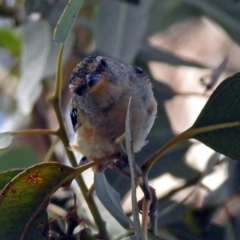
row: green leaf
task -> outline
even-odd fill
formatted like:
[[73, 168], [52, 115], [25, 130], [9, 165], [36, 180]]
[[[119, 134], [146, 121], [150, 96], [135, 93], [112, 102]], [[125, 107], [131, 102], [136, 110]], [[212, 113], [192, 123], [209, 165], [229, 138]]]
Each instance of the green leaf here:
[[106, 0], [101, 2], [101, 3], [96, 24], [96, 47], [98, 51], [104, 54], [119, 60], [125, 63], [132, 63], [137, 53], [145, 33], [147, 23], [151, 4], [150, 0], [146, 1], [142, 1], [141, 4], [136, 5], [128, 4], [124, 2], [108, 0]]
[[0, 198], [0, 225], [2, 226], [0, 229], [0, 239], [47, 239], [48, 235], [48, 228], [46, 208], [50, 197], [58, 188], [70, 181], [75, 177], [78, 171], [65, 165], [58, 163], [41, 163], [27, 169], [21, 173], [10, 182], [6, 186], [1, 193]]
[[0, 47], [7, 49], [13, 54], [15, 55], [19, 55], [21, 51], [21, 39], [19, 35], [13, 29], [7, 28], [0, 28]]
[[[236, 122], [240, 124], [240, 74], [239, 72], [223, 81], [216, 89], [211, 96], [201, 112], [199, 116], [193, 125], [190, 130], [219, 124], [230, 123]], [[216, 151], [236, 160], [240, 160], [240, 150], [239, 146], [240, 138], [240, 126], [225, 128], [217, 130], [201, 133], [194, 136], [193, 137]]]
[[7, 148], [12, 144], [13, 139], [13, 135], [9, 133], [0, 133], [0, 150]]
[[69, 0], [69, 1], [62, 14], [58, 22], [54, 32], [54, 41], [56, 41], [58, 43], [63, 43], [65, 42], [72, 27], [76, 17], [84, 1], [82, 0]]
[[97, 195], [99, 199], [104, 206], [110, 213], [119, 223], [123, 228], [128, 229], [132, 228], [134, 224], [131, 219], [126, 216], [122, 208], [119, 194], [108, 182], [105, 177], [104, 173], [95, 173], [94, 178], [94, 184]]
[[23, 169], [11, 169], [13, 170], [3, 171], [5, 172], [0, 172], [0, 190], [2, 190], [5, 186], [8, 183], [16, 176], [23, 171], [25, 170]]

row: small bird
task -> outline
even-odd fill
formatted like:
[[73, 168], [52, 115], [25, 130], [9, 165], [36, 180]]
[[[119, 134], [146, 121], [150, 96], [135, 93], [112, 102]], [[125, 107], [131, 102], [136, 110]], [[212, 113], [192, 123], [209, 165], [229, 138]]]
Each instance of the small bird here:
[[[122, 148], [116, 141], [125, 131], [125, 122], [129, 100], [132, 96], [131, 110], [132, 114], [133, 142], [133, 149], [136, 153], [146, 144], [145, 140], [154, 122], [157, 111], [157, 104], [152, 91], [152, 85], [147, 75], [140, 68], [126, 65], [107, 57], [99, 56], [90, 56], [78, 63], [71, 74], [69, 87], [73, 94], [71, 101], [70, 115], [73, 128], [75, 132], [75, 140], [71, 145], [72, 149], [80, 151], [88, 160], [97, 162], [98, 160], [109, 156], [114, 160], [118, 160], [123, 157]], [[102, 163], [93, 168], [94, 171], [102, 171], [107, 163]]]

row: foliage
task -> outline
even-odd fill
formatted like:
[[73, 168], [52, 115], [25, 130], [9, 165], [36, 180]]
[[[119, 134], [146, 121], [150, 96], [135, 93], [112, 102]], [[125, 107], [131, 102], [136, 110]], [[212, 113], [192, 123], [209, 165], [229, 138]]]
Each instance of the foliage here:
[[[0, 5], [0, 14], [6, 21], [5, 26], [0, 29], [0, 50], [3, 54], [0, 58], [0, 86], [1, 100], [0, 119], [1, 123], [0, 144], [0, 183], [1, 187], [0, 202], [0, 239], [170, 239], [237, 239], [238, 233], [239, 215], [228, 212], [227, 205], [234, 198], [239, 199], [239, 163], [231, 159], [240, 160], [238, 144], [240, 125], [239, 110], [240, 103], [239, 98], [240, 72], [228, 77], [213, 90], [219, 77], [227, 66], [227, 57], [217, 66], [213, 68], [204, 63], [182, 57], [174, 52], [153, 46], [147, 39], [154, 34], [165, 30], [178, 22], [204, 16], [221, 26], [232, 40], [239, 44], [240, 8], [238, 1], [226, 0], [193, 0], [111, 1], [88, 1], [70, 0], [68, 4], [59, 0], [54, 1], [42, 0], [33, 1], [27, 0], [23, 3], [16, 0], [12, 6], [6, 3]], [[165, 103], [180, 94], [162, 82], [153, 81], [155, 95], [158, 102], [158, 117], [149, 138], [149, 144], [138, 154], [133, 154], [132, 145], [131, 100], [129, 103], [126, 121], [125, 140], [129, 163], [128, 179], [108, 169], [103, 173], [95, 173], [92, 187], [87, 186], [88, 180], [84, 179], [82, 173], [93, 166], [93, 161], [79, 166], [75, 155], [68, 146], [73, 134], [64, 113], [68, 111], [69, 94], [67, 89], [69, 73], [80, 59], [89, 54], [103, 54], [117, 59], [125, 63], [140, 65], [153, 78], [148, 64], [153, 61], [177, 67], [188, 67], [211, 71], [210, 83], [206, 84], [206, 91], [213, 91], [201, 112], [192, 126], [178, 135], [174, 134], [164, 107]], [[207, 188], [208, 194], [200, 208], [195, 208], [186, 204], [199, 186], [203, 185], [202, 180], [214, 171], [214, 167], [228, 162], [228, 179], [215, 192]], [[204, 172], [197, 171], [181, 161], [192, 144], [189, 138], [194, 138], [216, 151], [208, 161]], [[156, 189], [149, 185], [151, 181], [166, 173], [185, 179], [185, 183], [162, 196], [158, 196]], [[214, 214], [219, 213], [219, 209], [225, 209], [229, 218], [226, 225], [216, 225], [211, 221]], [[189, 187], [193, 188], [182, 201], [177, 202], [170, 197]], [[131, 210], [127, 213], [122, 204], [124, 197], [131, 191]], [[137, 198], [136, 185], [142, 189], [143, 199]], [[4, 58], [9, 59], [7, 63], [2, 64]], [[226, 157], [220, 159], [219, 155], [223, 153]], [[69, 189], [72, 194], [67, 196]]]

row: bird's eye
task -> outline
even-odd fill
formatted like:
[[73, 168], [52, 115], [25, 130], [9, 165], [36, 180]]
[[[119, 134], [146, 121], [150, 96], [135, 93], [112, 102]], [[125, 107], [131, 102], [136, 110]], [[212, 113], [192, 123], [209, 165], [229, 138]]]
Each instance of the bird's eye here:
[[88, 74], [86, 77], [88, 87], [92, 88], [91, 87], [93, 86], [100, 80], [101, 76], [100, 74]]
[[108, 65], [106, 61], [107, 60], [101, 59], [100, 61], [102, 66], [105, 67], [109, 66]]
[[137, 67], [135, 67], [135, 72], [138, 74], [143, 74], [143, 70], [141, 68]]

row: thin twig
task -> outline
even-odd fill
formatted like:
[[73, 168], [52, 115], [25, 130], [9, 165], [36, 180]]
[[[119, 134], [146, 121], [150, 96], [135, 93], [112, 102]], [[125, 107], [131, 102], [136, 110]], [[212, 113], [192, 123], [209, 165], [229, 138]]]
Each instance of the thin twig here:
[[151, 200], [150, 200], [146, 198], [143, 199], [142, 212], [142, 227], [144, 238], [146, 240], [148, 239], [148, 217], [149, 209], [151, 204]]
[[[63, 44], [60, 50], [58, 58], [56, 76], [54, 92], [49, 101], [50, 101], [52, 105], [54, 110], [59, 124], [59, 128], [57, 132], [57, 134], [61, 140], [65, 148], [66, 153], [69, 160], [73, 168], [74, 167], [78, 167], [78, 165], [75, 157], [69, 146], [69, 140], [64, 124], [61, 112], [60, 101], [61, 95], [60, 97], [61, 83], [61, 62], [64, 45]], [[81, 175], [76, 176], [76, 180], [80, 188], [88, 206], [92, 214], [99, 232], [99, 236], [100, 236], [105, 239], [103, 240], [107, 240], [109, 239], [108, 234], [106, 229], [106, 225], [102, 218], [94, 200], [92, 196], [88, 198], [88, 189]]]
[[145, 160], [141, 167], [142, 170], [145, 175], [148, 172], [152, 166], [158, 159], [161, 156], [168, 150], [177, 144], [183, 141], [193, 137], [198, 134], [202, 133], [209, 132], [222, 129], [235, 127], [240, 126], [240, 122], [238, 121], [235, 122], [225, 123], [209, 126], [197, 128], [191, 128], [174, 137], [148, 158]]

